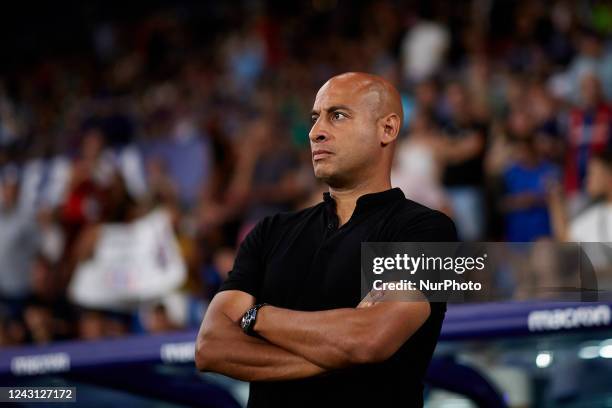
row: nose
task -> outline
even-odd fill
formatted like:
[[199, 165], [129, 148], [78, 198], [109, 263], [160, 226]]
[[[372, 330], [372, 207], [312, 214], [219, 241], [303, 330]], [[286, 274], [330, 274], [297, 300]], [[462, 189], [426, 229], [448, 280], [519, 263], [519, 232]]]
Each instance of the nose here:
[[323, 120], [320, 116], [313, 125], [309, 133], [309, 138], [312, 143], [319, 143], [323, 142], [329, 138], [328, 134], [324, 127]]

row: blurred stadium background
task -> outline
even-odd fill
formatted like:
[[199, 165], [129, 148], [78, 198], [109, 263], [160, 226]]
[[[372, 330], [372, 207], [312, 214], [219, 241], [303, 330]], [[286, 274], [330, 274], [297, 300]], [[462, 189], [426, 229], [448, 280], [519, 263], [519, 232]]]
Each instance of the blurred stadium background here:
[[[330, 76], [347, 71], [367, 71], [386, 77], [401, 90], [406, 117], [392, 180], [410, 198], [450, 214], [464, 240], [612, 242], [612, 1], [473, 0], [469, 1], [365, 1], [319, 0], [292, 2], [256, 0], [248, 1], [14, 2], [0, 14], [0, 385], [77, 385], [79, 402], [88, 406], [240, 406], [246, 400], [246, 385], [219, 376], [197, 373], [193, 365], [193, 340], [210, 299], [231, 268], [236, 246], [257, 220], [271, 213], [305, 207], [319, 201], [325, 188], [313, 178], [308, 140], [309, 114], [316, 91]], [[532, 303], [525, 301], [481, 306], [452, 306], [428, 381], [428, 407], [510, 406], [515, 407], [612, 407], [612, 327], [610, 303], [594, 304], [585, 312], [579, 304]], [[610, 277], [611, 253], [604, 251], [592, 259], [602, 280]], [[538, 328], [528, 324], [534, 313], [547, 313], [553, 323]], [[582, 311], [593, 318], [572, 318]]]

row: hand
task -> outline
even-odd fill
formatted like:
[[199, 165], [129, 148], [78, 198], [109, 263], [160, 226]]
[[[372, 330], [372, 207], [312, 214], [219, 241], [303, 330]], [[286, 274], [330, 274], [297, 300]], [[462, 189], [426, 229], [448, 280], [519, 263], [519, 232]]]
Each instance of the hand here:
[[553, 178], [547, 178], [545, 181], [545, 189], [547, 194], [549, 198], [560, 199], [564, 199], [564, 188], [562, 184], [557, 180]]

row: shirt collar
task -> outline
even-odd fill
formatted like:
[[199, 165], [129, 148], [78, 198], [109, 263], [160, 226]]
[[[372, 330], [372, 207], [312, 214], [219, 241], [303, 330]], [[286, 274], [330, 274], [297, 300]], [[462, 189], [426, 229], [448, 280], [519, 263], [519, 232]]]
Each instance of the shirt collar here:
[[[396, 187], [391, 189], [380, 192], [366, 194], [359, 197], [356, 203], [355, 213], [359, 213], [368, 209], [377, 207], [397, 201], [405, 199], [405, 196], [401, 189]], [[329, 192], [324, 192], [323, 197], [324, 201], [331, 210], [335, 213], [336, 202]]]

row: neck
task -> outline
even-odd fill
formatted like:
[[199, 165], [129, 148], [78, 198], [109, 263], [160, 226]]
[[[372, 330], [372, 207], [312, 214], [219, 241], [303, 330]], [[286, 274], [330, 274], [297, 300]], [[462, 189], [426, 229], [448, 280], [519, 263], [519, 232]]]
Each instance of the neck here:
[[336, 210], [340, 226], [346, 223], [350, 218], [355, 210], [357, 199], [363, 195], [385, 191], [391, 188], [390, 178], [388, 174], [387, 176], [379, 180], [370, 180], [348, 187], [334, 187], [330, 186], [329, 191], [336, 203]]

